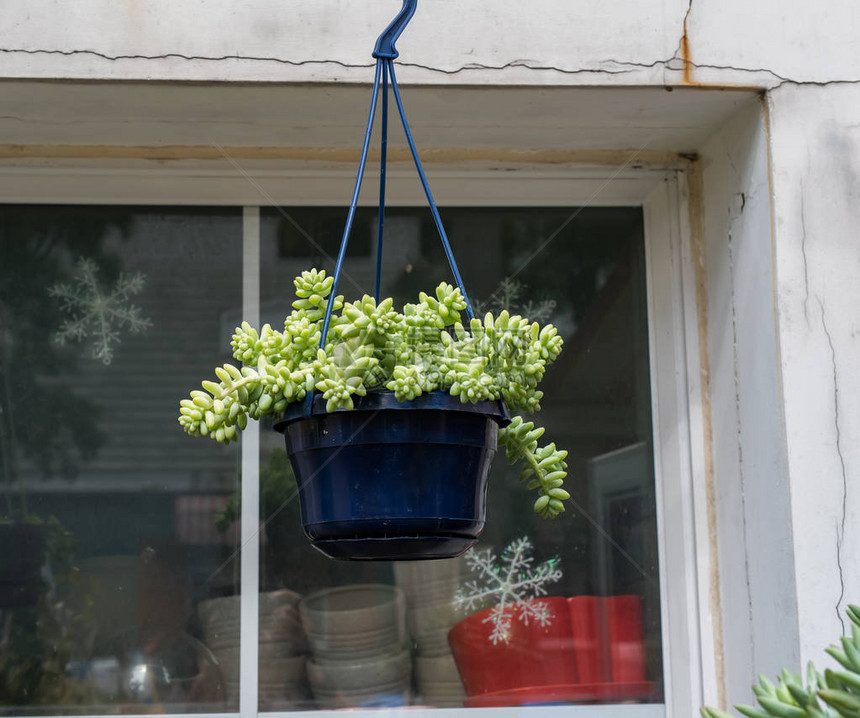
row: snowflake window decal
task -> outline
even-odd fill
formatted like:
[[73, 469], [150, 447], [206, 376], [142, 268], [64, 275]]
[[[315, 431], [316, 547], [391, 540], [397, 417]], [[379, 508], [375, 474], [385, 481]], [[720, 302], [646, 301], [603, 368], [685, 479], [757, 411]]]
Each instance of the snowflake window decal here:
[[510, 543], [498, 557], [489, 549], [479, 551], [474, 549], [465, 554], [466, 565], [478, 577], [463, 584], [455, 596], [455, 604], [460, 608], [472, 611], [483, 608], [483, 603], [489, 599], [498, 601], [483, 622], [493, 624], [490, 639], [494, 645], [500, 642], [509, 643], [511, 636], [511, 627], [515, 615], [527, 626], [532, 619], [542, 626], [550, 625], [553, 615], [547, 604], [537, 598], [547, 594], [546, 585], [557, 582], [562, 576], [558, 558], [552, 558], [535, 566], [532, 554], [533, 546], [528, 537], [522, 537]]
[[145, 279], [144, 273], [120, 274], [113, 288], [106, 292], [100, 285], [98, 279], [98, 266], [93, 260], [82, 257], [78, 261], [78, 272], [72, 283], [58, 283], [48, 289], [49, 296], [61, 300], [61, 310], [72, 315], [70, 319], [65, 319], [54, 336], [54, 342], [59, 345], [92, 339], [92, 359], [100, 359], [106, 365], [110, 364], [114, 355], [114, 345], [120, 343], [120, 330], [126, 327], [131, 334], [142, 333], [152, 326], [151, 320], [141, 316], [141, 308], [127, 302], [130, 296], [138, 294], [143, 290]]
[[520, 314], [540, 323], [550, 321], [557, 305], [556, 301], [551, 299], [521, 301], [522, 295], [528, 291], [528, 285], [518, 280], [505, 277], [488, 301], [475, 303], [475, 313], [477, 317], [489, 312], [497, 314], [506, 309], [512, 314]]

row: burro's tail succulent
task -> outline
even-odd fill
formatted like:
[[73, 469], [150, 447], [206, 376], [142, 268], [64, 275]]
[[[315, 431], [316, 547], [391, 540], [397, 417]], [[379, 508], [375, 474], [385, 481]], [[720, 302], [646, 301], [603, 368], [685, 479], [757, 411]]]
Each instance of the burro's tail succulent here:
[[[278, 414], [316, 390], [326, 401], [326, 411], [354, 408], [354, 398], [372, 390], [389, 389], [402, 402], [432, 391], [446, 391], [463, 403], [503, 399], [509, 408], [533, 412], [539, 410], [542, 392], [536, 389], [549, 364], [557, 358], [564, 344], [556, 329], [504, 311], [465, 322], [460, 318], [467, 305], [459, 289], [443, 282], [431, 296], [422, 292], [417, 303], [396, 310], [391, 298], [378, 302], [366, 295], [356, 302], [345, 302], [341, 295], [335, 298], [330, 326], [324, 346], [320, 347], [323, 318], [334, 280], [323, 271], [312, 269], [295, 278], [296, 298], [281, 330], [265, 324], [259, 331], [246, 322], [235, 330], [231, 344], [236, 363], [215, 368], [215, 380], [203, 380], [202, 387], [180, 402], [179, 423], [189, 435], [210, 437], [224, 444], [234, 441], [249, 419]], [[542, 516], [553, 518], [563, 511], [568, 494], [561, 486], [566, 475], [566, 451], [537, 443], [544, 430], [515, 416], [509, 427], [500, 431], [500, 443], [505, 447], [509, 463], [524, 462], [520, 480], [540, 493], [533, 509]]]
[[524, 463], [518, 480], [527, 482], [527, 488], [538, 490], [539, 496], [534, 505], [535, 512], [545, 517], [553, 518], [565, 510], [563, 502], [571, 496], [562, 488], [563, 480], [566, 476], [567, 465], [565, 461], [567, 451], [556, 449], [554, 442], [539, 448], [537, 440], [545, 433], [543, 428], [534, 426], [533, 422], [524, 422], [521, 416], [515, 416], [508, 427], [501, 432], [499, 441], [505, 447], [509, 464], [515, 464], [518, 460]]
[[[860, 607], [849, 605], [846, 612], [851, 622], [851, 635], [842, 637], [839, 645], [831, 645], [826, 652], [842, 666], [839, 670], [827, 669], [821, 674], [810, 661], [807, 670], [806, 681], [798, 674], [794, 674], [784, 669], [774, 683], [762, 675], [753, 689], [760, 707], [741, 705], [736, 706], [738, 711], [749, 718], [857, 718], [860, 714]], [[734, 718], [730, 713], [712, 708], [702, 708], [701, 713], [704, 718]]]

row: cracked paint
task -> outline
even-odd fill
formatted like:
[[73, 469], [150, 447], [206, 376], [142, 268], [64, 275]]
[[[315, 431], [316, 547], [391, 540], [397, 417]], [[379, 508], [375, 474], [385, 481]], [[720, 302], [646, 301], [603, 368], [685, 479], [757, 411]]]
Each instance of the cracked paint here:
[[[738, 460], [738, 474], [740, 485], [740, 493], [742, 528], [745, 544], [749, 545], [749, 537], [747, 521], [746, 483], [743, 439], [744, 433], [742, 420], [740, 378], [737, 306], [735, 287], [735, 268], [733, 244], [733, 235], [730, 228], [727, 242], [730, 295], [732, 337], [732, 354], [735, 410], [737, 419], [736, 429]], [[747, 599], [748, 620], [751, 626], [753, 622], [752, 589], [750, 573], [749, 555], [748, 551], [744, 551], [744, 574]], [[753, 640], [751, 647], [752, 665], [757, 665], [756, 652], [756, 645]], [[740, 216], [730, 217], [730, 227]]]
[[839, 598], [834, 606], [844, 634], [845, 626], [841, 608], [845, 595], [845, 581], [842, 562], [842, 553], [844, 541], [847, 510], [847, 474], [845, 460], [842, 448], [839, 403], [839, 387], [836, 354], [832, 336], [827, 324], [823, 302], [819, 296], [818, 301], [820, 307], [822, 327], [826, 337], [830, 351], [833, 386], [834, 409], [833, 414], [836, 450], [841, 470], [842, 490], [841, 517], [836, 527], [836, 559], [839, 575], [840, 589]]
[[[0, 53], [37, 55], [42, 54], [67, 56], [88, 55], [111, 61], [132, 60], [159, 60], [176, 59], [186, 61], [220, 62], [225, 61], [248, 61], [276, 63], [296, 67], [311, 65], [333, 65], [347, 69], [372, 69], [376, 63], [350, 63], [333, 59], [291, 60], [272, 56], [234, 55], [213, 56], [191, 55], [173, 52], [155, 55], [135, 54], [110, 55], [99, 51], [87, 49], [75, 49], [69, 50], [51, 49], [0, 48]], [[448, 69], [417, 63], [398, 60], [398, 66], [422, 69], [447, 75], [456, 75], [464, 72], [482, 70], [501, 71], [512, 68], [524, 68], [536, 71], [551, 71], [569, 75], [586, 74], [592, 73], [613, 75], [633, 72], [640, 67], [635, 63], [627, 63], [611, 60], [605, 62], [622, 66], [630, 65], [629, 69], [585, 68], [567, 68], [551, 65], [542, 65], [529, 59], [516, 59], [500, 65], [491, 65], [480, 63], [471, 63], [452, 69]], [[660, 66], [661, 62], [656, 62], [648, 67]]]
[[[641, 70], [658, 68], [681, 73], [682, 83], [705, 87], [722, 87], [739, 84], [735, 82], [704, 83], [693, 80], [693, 70], [712, 70], [732, 72], [750, 75], [766, 75], [772, 78], [773, 84], [755, 83], [772, 91], [784, 85], [822, 87], [838, 85], [860, 84], [860, 78], [835, 78], [824, 81], [816, 80], [802, 80], [786, 76], [766, 67], [748, 67], [692, 62], [685, 18], [684, 29], [679, 48], [671, 57], [647, 62], [622, 61], [610, 58], [599, 61], [598, 67], [565, 68], [559, 65], [549, 65], [526, 59], [517, 59], [498, 65], [479, 63], [469, 63], [452, 69], [412, 62], [398, 61], [398, 66], [419, 69], [448, 76], [453, 76], [472, 71], [495, 71], [500, 72], [510, 69], [521, 68], [537, 72], [553, 72], [568, 76], [585, 75], [625, 75]], [[10, 48], [0, 48], [0, 54], [49, 55], [73, 56], [82, 55], [95, 57], [109, 61], [136, 61], [178, 60], [192, 62], [255, 62], [274, 63], [294, 67], [311, 66], [335, 66], [347, 69], [371, 69], [374, 63], [350, 63], [334, 59], [293, 60], [271, 56], [261, 56], [236, 54], [219, 56], [191, 55], [175, 52], [150, 55], [144, 54], [123, 54], [113, 55], [92, 49]]]
[[803, 298], [804, 314], [807, 325], [809, 325], [809, 316], [808, 312], [809, 296], [808, 255], [807, 257], [807, 240], [806, 217], [804, 199], [804, 191], [803, 182], [801, 179], [800, 186], [800, 209], [801, 231], [801, 242], [800, 246], [801, 250], [803, 268], [804, 288], [804, 300]]

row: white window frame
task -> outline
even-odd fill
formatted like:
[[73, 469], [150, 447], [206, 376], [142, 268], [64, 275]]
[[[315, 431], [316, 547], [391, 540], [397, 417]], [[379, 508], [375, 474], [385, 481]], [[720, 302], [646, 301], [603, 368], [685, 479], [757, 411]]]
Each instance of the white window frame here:
[[[498, 168], [428, 167], [430, 181], [440, 206], [641, 206], [644, 212], [650, 361], [655, 462], [665, 704], [604, 705], [486, 709], [418, 709], [402, 715], [431, 718], [461, 714], [474, 718], [497, 716], [569, 716], [573, 718], [683, 718], [697, 714], [700, 705], [716, 703], [715, 650], [709, 594], [710, 542], [706, 516], [703, 404], [698, 336], [700, 329], [686, 164], [636, 168], [567, 166]], [[276, 167], [261, 161], [235, 163], [179, 161], [154, 166], [130, 161], [110, 162], [95, 160], [6, 163], [0, 166], [0, 202], [43, 204], [217, 205], [243, 206], [243, 315], [253, 322], [259, 318], [259, 207], [270, 206], [344, 205], [351, 193], [354, 167], [334, 164]], [[259, 429], [253, 421], [242, 437], [242, 523], [241, 546], [241, 682], [239, 711], [212, 716], [257, 717], [257, 654], [259, 546], [257, 542]], [[395, 165], [389, 169], [389, 206], [424, 205], [412, 168]], [[283, 713], [259, 713], [272, 718], [329, 718], [339, 714], [331, 710]], [[376, 205], [375, 183], [371, 166], [362, 195], [362, 204]], [[362, 713], [371, 717], [400, 715], [396, 708]]]

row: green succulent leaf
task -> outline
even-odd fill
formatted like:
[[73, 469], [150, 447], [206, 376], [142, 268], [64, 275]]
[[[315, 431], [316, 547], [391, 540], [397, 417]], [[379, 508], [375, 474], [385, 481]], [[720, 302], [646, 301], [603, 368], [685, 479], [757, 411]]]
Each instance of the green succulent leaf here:
[[860, 698], [842, 690], [825, 689], [818, 692], [819, 697], [828, 705], [837, 710], [841, 715], [845, 715], [849, 713], [860, 713]]
[[718, 709], [710, 708], [701, 708], [701, 713], [704, 718], [733, 718], [732, 716], [724, 711]]
[[772, 714], [760, 710], [750, 706], [743, 705], [739, 705], [735, 707], [740, 713], [748, 718], [771, 718]]
[[558, 450], [553, 442], [540, 448], [537, 441], [544, 434], [544, 428], [535, 427], [533, 422], [525, 422], [521, 416], [515, 416], [509, 426], [499, 432], [499, 443], [505, 447], [509, 463], [524, 462], [519, 481], [527, 482], [527, 488], [537, 488], [539, 495], [534, 505], [535, 512], [545, 518], [554, 518], [565, 510], [564, 503], [571, 495], [560, 487], [567, 473], [566, 451]]

